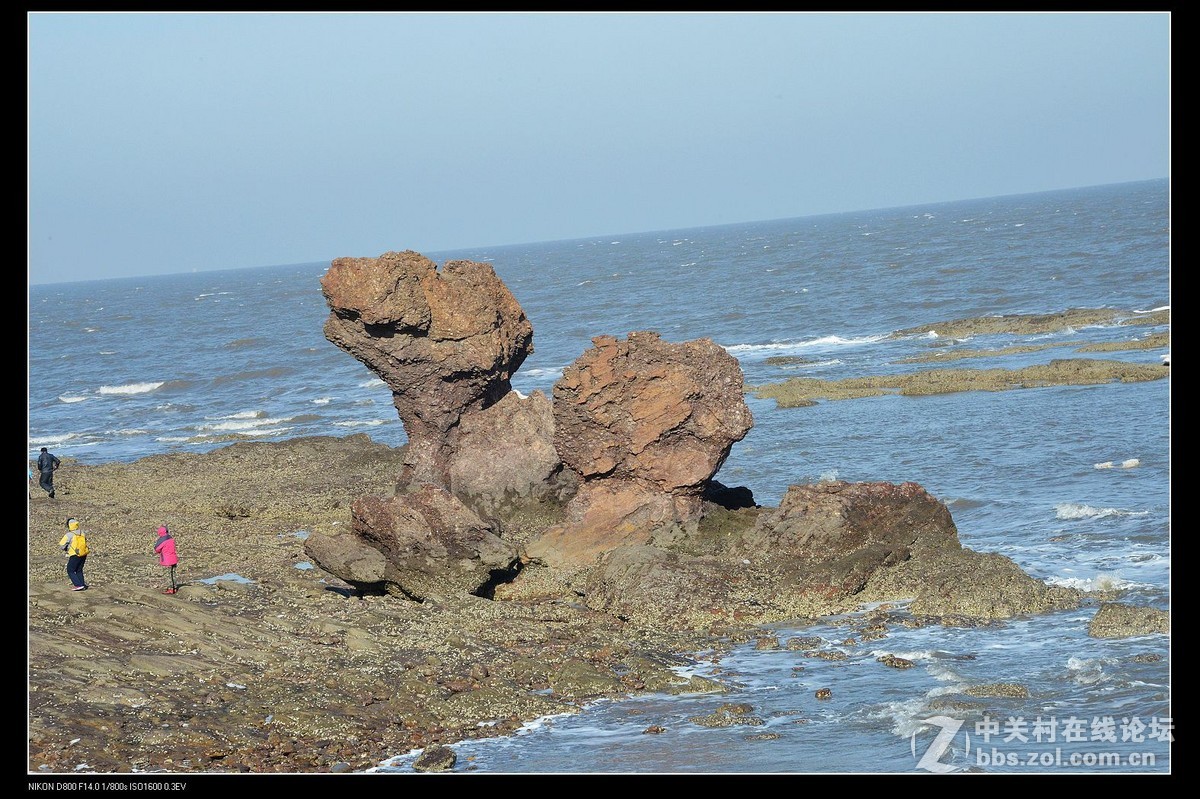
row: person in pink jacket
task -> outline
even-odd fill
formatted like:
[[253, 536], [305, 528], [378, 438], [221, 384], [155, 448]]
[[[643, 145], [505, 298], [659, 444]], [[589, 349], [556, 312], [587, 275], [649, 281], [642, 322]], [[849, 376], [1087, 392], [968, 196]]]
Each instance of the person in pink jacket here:
[[160, 566], [169, 568], [170, 587], [164, 590], [165, 594], [177, 594], [176, 569], [178, 559], [175, 541], [164, 524], [157, 529], [157, 538], [153, 551], [158, 554]]

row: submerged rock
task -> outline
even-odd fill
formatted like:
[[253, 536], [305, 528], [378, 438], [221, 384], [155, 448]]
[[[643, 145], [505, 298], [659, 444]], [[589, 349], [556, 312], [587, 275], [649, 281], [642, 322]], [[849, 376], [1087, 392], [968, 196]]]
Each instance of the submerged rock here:
[[1101, 603], [1088, 626], [1088, 636], [1102, 638], [1120, 638], [1170, 632], [1170, 617], [1167, 611], [1149, 607], [1141, 607], [1115, 602]]
[[931, 395], [965, 391], [1001, 391], [1061, 385], [1092, 385], [1113, 382], [1140, 382], [1162, 379], [1169, 376], [1169, 371], [1157, 366], [1117, 360], [1075, 358], [1053, 360], [1049, 363], [1015, 369], [933, 369], [904, 374], [853, 378], [830, 381], [813, 378], [794, 378], [783, 382], [759, 385], [751, 389], [756, 397], [775, 400], [779, 408], [809, 406], [817, 399], [837, 400], [896, 394], [911, 396]]
[[434, 772], [451, 770], [455, 766], [457, 759], [456, 753], [447, 746], [436, 745], [425, 749], [422, 753], [413, 763], [413, 769], [420, 772]]

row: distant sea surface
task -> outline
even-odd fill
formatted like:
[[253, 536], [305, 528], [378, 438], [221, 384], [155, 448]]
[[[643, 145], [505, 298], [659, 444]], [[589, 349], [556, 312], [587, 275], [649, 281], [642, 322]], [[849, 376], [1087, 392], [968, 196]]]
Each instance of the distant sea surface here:
[[[1156, 181], [724, 226], [423, 254], [438, 262], [463, 259], [491, 262], [533, 323], [535, 350], [512, 380], [517, 391], [549, 393], [562, 371], [600, 336], [655, 329], [669, 342], [709, 337], [739, 359], [748, 387], [801, 375], [829, 379], [908, 372], [932, 367], [898, 361], [950, 346], [977, 349], [1053, 343], [1050, 349], [943, 364], [963, 368], [1017, 367], [1074, 357], [1110, 358], [1159, 365], [1167, 348], [1079, 354], [1081, 344], [1134, 340], [1167, 327], [1102, 325], [1060, 333], [980, 335], [961, 343], [935, 333], [889, 339], [894, 330], [974, 316], [1052, 313], [1080, 307], [1145, 312], [1170, 306], [1169, 183]], [[846, 619], [777, 628], [778, 636], [817, 636], [847, 658], [828, 660], [747, 645], [696, 670], [718, 669], [734, 690], [721, 696], [652, 696], [599, 704], [578, 715], [542, 720], [512, 737], [458, 744], [459, 766], [481, 772], [920, 773], [942, 770], [1036, 773], [1169, 772], [1172, 731], [1169, 637], [1091, 638], [1085, 633], [1095, 605], [980, 628], [894, 627], [886, 639], [845, 646]], [[1092, 592], [1122, 589], [1121, 602], [1170, 608], [1170, 379], [1149, 382], [829, 401], [790, 410], [747, 395], [756, 424], [717, 474], [723, 484], [748, 486], [762, 505], [777, 505], [789, 485], [820, 480], [918, 482], [949, 506], [964, 546], [1006, 554], [1039, 579]], [[406, 441], [386, 384], [322, 336], [328, 311], [318, 282], [330, 264], [320, 263], [33, 286], [29, 290], [29, 458], [42, 446], [85, 463], [128, 462], [156, 453], [208, 451], [235, 441], [360, 433], [397, 447]], [[687, 720], [732, 701], [751, 703], [763, 726], [707, 729]], [[960, 701], [967, 686], [1020, 683], [1030, 696]], [[916, 667], [899, 672], [876, 662], [881, 653], [909, 658]], [[379, 770], [408, 770], [413, 754], [398, 753]], [[813, 700], [819, 687], [831, 688], [830, 700]]]

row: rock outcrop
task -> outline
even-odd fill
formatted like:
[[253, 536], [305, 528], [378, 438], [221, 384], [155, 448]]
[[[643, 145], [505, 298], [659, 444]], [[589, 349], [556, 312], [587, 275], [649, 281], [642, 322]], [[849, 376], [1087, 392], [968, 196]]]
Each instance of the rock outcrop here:
[[1136, 606], [1118, 602], [1105, 602], [1099, 607], [1088, 626], [1088, 636], [1100, 638], [1120, 638], [1156, 634], [1165, 634], [1170, 632], [1170, 616], [1168, 612], [1157, 608]]
[[510, 378], [532, 349], [532, 327], [490, 265], [456, 260], [439, 269], [419, 253], [390, 253], [377, 258], [336, 259], [321, 283], [331, 309], [325, 330], [328, 339], [357, 357], [388, 383], [409, 437], [394, 494], [355, 499], [350, 527], [310, 537], [304, 549], [316, 564], [361, 590], [383, 590], [420, 601], [467, 594], [501, 600], [579, 596], [588, 609], [649, 626], [702, 630], [725, 624], [759, 623], [845, 612], [865, 601], [907, 599], [913, 614], [946, 619], [996, 619], [1078, 605], [1079, 593], [1035, 581], [1008, 558], [962, 548], [948, 508], [917, 484], [831, 482], [790, 487], [778, 508], [759, 508], [748, 488], [722, 486], [713, 477], [753, 423], [738, 360], [708, 338], [669, 344], [650, 331], [597, 337], [554, 385], [552, 400], [538, 392], [527, 398], [511, 391]]
[[997, 554], [976, 552], [961, 546], [952, 517], [945, 505], [915, 483], [832, 483], [791, 486], [779, 508], [728, 512], [719, 535], [710, 535], [703, 520], [688, 534], [660, 538], [660, 546], [623, 546], [605, 554], [590, 575], [585, 596], [589, 607], [650, 625], [675, 624], [702, 627], [719, 620], [764, 622], [845, 612], [867, 601], [910, 599], [913, 614], [941, 618], [996, 619], [1077, 606], [1081, 598], [1076, 590], [1048, 586], [1024, 573], [1012, 560]]
[[390, 497], [366, 496], [355, 500], [351, 505], [352, 525], [349, 531], [310, 537], [304, 550], [318, 565], [361, 590], [384, 590], [418, 600], [443, 599], [448, 592], [484, 594], [496, 579], [507, 579], [520, 560], [515, 547], [496, 536], [482, 520], [448, 491], [427, 482], [410, 491]]
[[529, 556], [547, 563], [581, 565], [622, 544], [644, 544], [660, 526], [699, 519], [702, 513], [705, 491], [732, 448], [750, 430], [753, 420], [743, 396], [743, 379], [738, 360], [707, 338], [673, 345], [652, 332], [633, 332], [625, 340], [603, 335], [565, 371], [554, 387], [554, 443], [561, 460], [580, 478], [579, 490], [568, 506], [569, 521], [552, 529], [529, 547]]
[[326, 338], [361, 361], [388, 385], [408, 437], [406, 474], [400, 476], [405, 481], [428, 481], [447, 486], [451, 461], [461, 450], [457, 438], [464, 420], [491, 407], [511, 392], [510, 377], [533, 350], [532, 327], [519, 304], [488, 263], [449, 261], [439, 270], [434, 262], [415, 252], [388, 252], [377, 258], [336, 258], [320, 282], [331, 311], [324, 328]]

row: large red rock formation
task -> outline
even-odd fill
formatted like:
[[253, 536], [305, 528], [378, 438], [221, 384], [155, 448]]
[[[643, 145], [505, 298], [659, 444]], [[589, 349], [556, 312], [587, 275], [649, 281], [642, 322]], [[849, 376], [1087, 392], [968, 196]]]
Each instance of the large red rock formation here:
[[320, 282], [331, 312], [323, 328], [327, 339], [356, 357], [388, 384], [409, 439], [406, 480], [429, 480], [447, 486], [450, 458], [457, 448], [457, 431], [464, 417], [488, 408], [510, 392], [510, 377], [532, 351], [532, 327], [518, 303], [488, 263], [450, 261], [439, 270], [434, 262], [416, 252], [388, 252], [377, 258], [337, 258]]
[[658, 526], [698, 518], [707, 486], [728, 455], [733, 444], [744, 437], [754, 422], [743, 396], [743, 379], [738, 360], [707, 338], [676, 344], [664, 342], [656, 332], [633, 332], [624, 341], [610, 336], [595, 337], [591, 348], [566, 369], [554, 388], [554, 443], [562, 462], [582, 478], [579, 490], [568, 506], [569, 522], [550, 529], [529, 547], [528, 556], [546, 563], [583, 565], [619, 545], [646, 543]]

